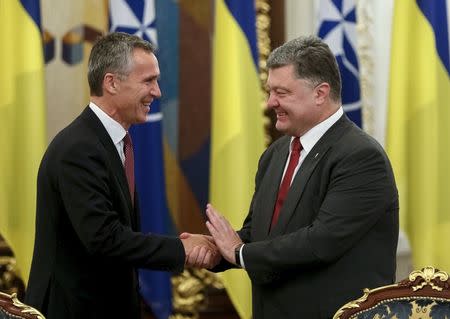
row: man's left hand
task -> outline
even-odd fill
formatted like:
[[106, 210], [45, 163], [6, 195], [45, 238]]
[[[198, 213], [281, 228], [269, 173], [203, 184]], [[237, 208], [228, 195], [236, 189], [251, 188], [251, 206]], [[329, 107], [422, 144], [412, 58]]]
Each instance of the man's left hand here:
[[208, 229], [214, 239], [214, 241], [223, 257], [228, 261], [233, 264], [237, 264], [235, 257], [235, 248], [243, 243], [236, 231], [232, 228], [229, 222], [210, 204], [207, 205], [206, 213], [209, 220], [205, 223]]

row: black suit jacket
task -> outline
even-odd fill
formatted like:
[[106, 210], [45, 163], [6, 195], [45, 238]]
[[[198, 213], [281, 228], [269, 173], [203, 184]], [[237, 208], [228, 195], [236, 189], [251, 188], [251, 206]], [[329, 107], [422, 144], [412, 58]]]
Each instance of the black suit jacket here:
[[34, 253], [26, 298], [26, 302], [42, 311], [47, 318], [139, 318], [140, 313], [136, 267], [179, 272], [183, 270], [185, 256], [183, 246], [180, 239], [139, 233], [139, 214], [137, 199], [133, 208], [124, 169], [117, 151], [109, 135], [96, 115], [87, 107], [82, 114], [56, 136], [49, 146], [42, 160], [38, 173], [37, 194], [36, 231]]
[[360, 296], [363, 289], [388, 284], [394, 281], [396, 265], [396, 249], [398, 237], [398, 195], [391, 166], [385, 153], [377, 142], [357, 127], [344, 115], [329, 129], [308, 154], [294, 179], [280, 214], [279, 220], [275, 227], [269, 231], [271, 219], [283, 171], [289, 152], [290, 137], [283, 137], [272, 144], [261, 156], [255, 182], [256, 186], [249, 213], [239, 234], [246, 244], [242, 250], [245, 266], [252, 282], [254, 319], [269, 318], [331, 318], [336, 310], [345, 303]]

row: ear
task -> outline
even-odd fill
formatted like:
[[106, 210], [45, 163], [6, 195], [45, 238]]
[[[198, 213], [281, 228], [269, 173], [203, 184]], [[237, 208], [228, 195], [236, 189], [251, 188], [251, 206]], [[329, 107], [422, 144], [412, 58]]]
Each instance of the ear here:
[[319, 104], [323, 104], [328, 99], [330, 92], [330, 86], [328, 83], [324, 82], [316, 86], [314, 94], [315, 94], [316, 103]]
[[108, 92], [110, 95], [114, 95], [117, 93], [118, 85], [117, 81], [116, 80], [116, 76], [112, 73], [106, 73], [103, 79], [103, 90], [104, 92]]

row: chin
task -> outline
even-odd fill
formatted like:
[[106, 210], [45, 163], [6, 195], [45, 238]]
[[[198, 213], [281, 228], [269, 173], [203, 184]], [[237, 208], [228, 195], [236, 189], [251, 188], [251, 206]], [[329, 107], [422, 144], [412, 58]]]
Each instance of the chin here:
[[140, 123], [145, 123], [146, 121], [146, 115], [142, 116], [138, 116], [140, 117], [136, 118], [136, 122], [142, 124]]
[[284, 125], [283, 125], [278, 122], [277, 122], [275, 126], [275, 127], [277, 130], [278, 131], [284, 134], [288, 134], [288, 128]]

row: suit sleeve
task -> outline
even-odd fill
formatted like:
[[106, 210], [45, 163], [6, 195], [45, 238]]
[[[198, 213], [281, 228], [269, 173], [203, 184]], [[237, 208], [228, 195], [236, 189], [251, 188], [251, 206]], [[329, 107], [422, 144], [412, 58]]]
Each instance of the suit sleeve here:
[[310, 225], [298, 229], [297, 231], [264, 241], [250, 243], [244, 246], [243, 253], [247, 271], [252, 280], [261, 283], [268, 283], [276, 280], [281, 276], [283, 271], [322, 264], [330, 263], [342, 256], [364, 236], [383, 214], [392, 213], [388, 210], [397, 208], [388, 206], [393, 204], [393, 178], [391, 174], [390, 165], [383, 153], [379, 149], [372, 147], [366, 147], [349, 154], [335, 163], [326, 194], [316, 218]]
[[79, 239], [91, 255], [113, 258], [113, 262], [122, 262], [130, 264], [136, 267], [142, 267], [179, 272], [183, 269], [185, 256], [182, 242], [177, 238], [134, 232], [123, 219], [124, 214], [129, 214], [129, 212], [118, 212], [119, 207], [113, 204], [113, 196], [121, 196], [117, 189], [117, 182], [112, 171], [108, 167], [107, 163], [109, 154], [100, 145], [82, 143], [84, 144], [68, 147], [61, 155], [57, 172], [60, 194], [70, 222]]

